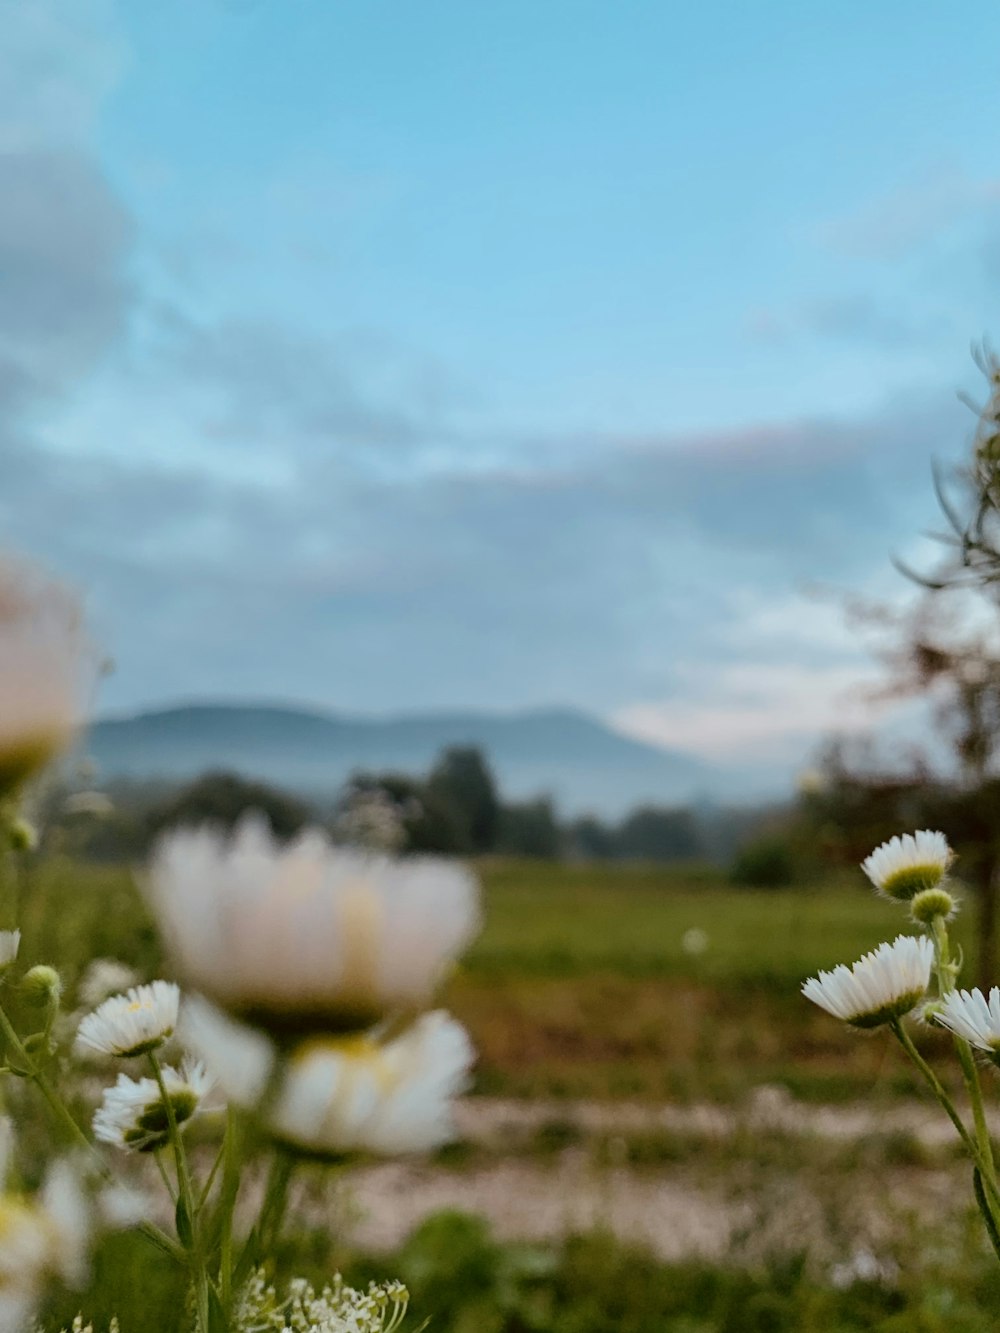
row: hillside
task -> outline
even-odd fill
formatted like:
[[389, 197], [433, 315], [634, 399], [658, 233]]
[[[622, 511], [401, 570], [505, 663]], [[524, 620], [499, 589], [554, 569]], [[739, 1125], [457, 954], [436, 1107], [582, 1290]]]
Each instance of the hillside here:
[[506, 715], [474, 712], [416, 714], [385, 718], [358, 718], [278, 706], [195, 704], [104, 719], [92, 726], [86, 748], [103, 778], [186, 779], [212, 768], [226, 768], [316, 796], [331, 796], [354, 769], [371, 769], [423, 773], [445, 745], [474, 744], [486, 751], [505, 796], [515, 799], [550, 792], [566, 812], [590, 810], [613, 816], [641, 801], [672, 803], [719, 793], [725, 778], [692, 756], [648, 745], [624, 736], [584, 713], [561, 709], [540, 710]]

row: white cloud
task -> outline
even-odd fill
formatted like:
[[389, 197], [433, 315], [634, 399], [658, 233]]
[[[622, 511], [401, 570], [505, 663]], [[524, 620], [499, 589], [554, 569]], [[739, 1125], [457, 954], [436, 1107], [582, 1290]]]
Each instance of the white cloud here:
[[919, 175], [900, 182], [852, 212], [831, 220], [818, 229], [818, 241], [831, 249], [857, 258], [882, 260], [898, 258], [985, 209], [995, 209], [1000, 202], [1000, 178], [973, 178], [959, 164], [944, 161], [927, 168]]
[[865, 731], [884, 721], [892, 706], [873, 697], [882, 679], [877, 669], [853, 665], [807, 665], [789, 661], [783, 664], [728, 663], [715, 665], [692, 663], [682, 669], [681, 679], [687, 686], [675, 699], [633, 704], [618, 711], [612, 719], [621, 730], [642, 740], [686, 750], [715, 761], [804, 761], [811, 747], [826, 734]]

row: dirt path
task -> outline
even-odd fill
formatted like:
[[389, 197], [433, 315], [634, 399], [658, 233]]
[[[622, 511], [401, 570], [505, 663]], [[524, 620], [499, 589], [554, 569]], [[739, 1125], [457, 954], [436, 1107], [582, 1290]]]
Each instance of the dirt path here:
[[[480, 1213], [500, 1239], [550, 1240], [601, 1226], [670, 1260], [696, 1256], [715, 1259], [743, 1244], [758, 1251], [807, 1244], [812, 1249], [829, 1248], [830, 1194], [797, 1171], [777, 1167], [761, 1188], [741, 1189], [715, 1172], [699, 1169], [697, 1138], [720, 1139], [743, 1132], [766, 1132], [847, 1142], [874, 1134], [907, 1133], [930, 1148], [948, 1144], [954, 1132], [933, 1107], [905, 1104], [880, 1113], [866, 1106], [813, 1106], [796, 1102], [780, 1089], [759, 1089], [741, 1110], [707, 1105], [684, 1106], [468, 1099], [458, 1110], [462, 1137], [499, 1154], [454, 1170], [426, 1163], [392, 1162], [358, 1169], [349, 1175], [350, 1233], [356, 1244], [373, 1249], [392, 1249], [427, 1215], [443, 1208]], [[946, 1169], [893, 1169], [890, 1175], [850, 1182], [846, 1206], [857, 1234], [875, 1243], [891, 1234], [894, 1218], [910, 1211], [926, 1215], [954, 1203], [954, 1174]], [[667, 1130], [694, 1136], [690, 1158], [652, 1170], [597, 1166], [586, 1146], [570, 1146], [550, 1157], [518, 1156], [518, 1148], [546, 1125], [573, 1126], [587, 1136]]]

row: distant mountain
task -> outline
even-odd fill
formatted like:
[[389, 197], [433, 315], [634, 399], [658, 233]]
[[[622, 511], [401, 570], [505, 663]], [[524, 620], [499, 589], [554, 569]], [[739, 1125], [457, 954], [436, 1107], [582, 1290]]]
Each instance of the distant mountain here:
[[512, 800], [550, 792], [565, 812], [591, 811], [616, 815], [640, 802], [677, 803], [720, 794], [729, 784], [724, 776], [693, 756], [639, 742], [582, 713], [561, 708], [503, 715], [480, 712], [416, 714], [385, 718], [358, 718], [277, 706], [194, 704], [100, 720], [90, 730], [86, 748], [104, 778], [189, 779], [209, 769], [224, 768], [318, 797], [331, 797], [354, 769], [425, 773], [445, 745], [478, 745], [487, 754], [503, 794]]

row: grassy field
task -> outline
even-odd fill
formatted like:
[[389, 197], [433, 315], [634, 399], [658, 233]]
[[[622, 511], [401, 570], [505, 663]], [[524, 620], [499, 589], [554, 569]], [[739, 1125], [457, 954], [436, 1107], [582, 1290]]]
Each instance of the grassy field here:
[[[529, 1117], [520, 1131], [502, 1122], [496, 1134], [457, 1145], [393, 1186], [398, 1193], [447, 1179], [468, 1182], [477, 1212], [513, 1166], [518, 1189], [543, 1200], [586, 1183], [656, 1205], [660, 1191], [732, 1218], [728, 1238], [712, 1258], [671, 1259], [608, 1231], [553, 1236], [544, 1243], [496, 1239], [483, 1220], [454, 1213], [430, 1218], [390, 1254], [339, 1247], [326, 1227], [292, 1238], [288, 1267], [323, 1274], [336, 1264], [356, 1279], [398, 1273], [411, 1285], [417, 1316], [448, 1333], [817, 1333], [867, 1329], [885, 1333], [975, 1333], [992, 1327], [1000, 1283], [969, 1207], [966, 1173], [949, 1141], [931, 1143], [892, 1121], [918, 1089], [887, 1037], [854, 1035], [801, 999], [798, 988], [806, 974], [855, 957], [906, 927], [903, 912], [875, 898], [860, 876], [781, 891], [737, 890], [706, 869], [492, 862], [483, 865], [485, 929], [447, 988], [446, 1001], [471, 1029], [480, 1055], [472, 1113], [515, 1104]], [[54, 862], [36, 865], [6, 897], [5, 909], [23, 928], [22, 958], [57, 964], [72, 991], [81, 967], [92, 956], [120, 957], [151, 977], [163, 967], [157, 940], [129, 870]], [[109, 1246], [130, 1248], [134, 1287], [107, 1290], [100, 1263], [86, 1308], [99, 1319], [119, 1311], [124, 1333], [155, 1323], [155, 1309], [178, 1300], [169, 1271], [135, 1238], [120, 1237]], [[830, 1139], [756, 1125], [745, 1111], [776, 1086], [795, 1098], [839, 1104], [863, 1096], [874, 1124], [856, 1138]], [[723, 1134], [701, 1124], [629, 1121], [621, 1103], [646, 1116], [664, 1102], [692, 1118], [706, 1101], [734, 1120]], [[878, 1271], [836, 1277], [869, 1247], [879, 1254]], [[681, 943], [692, 927], [705, 932], [707, 947], [695, 957]], [[587, 1125], [578, 1110], [600, 1103], [610, 1119]], [[81, 1299], [68, 1295], [60, 1313], [70, 1319]], [[956, 932], [968, 948], [967, 921]]]
[[[889, 1098], [915, 1090], [913, 1075], [886, 1038], [852, 1035], [801, 998], [798, 986], [813, 971], [855, 958], [906, 927], [905, 913], [870, 893], [861, 874], [822, 884], [774, 891], [735, 889], [704, 868], [492, 862], [481, 865], [486, 926], [447, 990], [446, 1001], [470, 1027], [480, 1054], [477, 1092], [520, 1096], [735, 1100], [760, 1084], [781, 1084], [803, 1099], [842, 1100], [864, 1093]], [[57, 963], [72, 981], [82, 958], [120, 956], [151, 976], [160, 968], [158, 944], [129, 870], [55, 863], [37, 867], [20, 889], [24, 956]], [[697, 957], [685, 952], [682, 940], [693, 927], [705, 933], [708, 947]], [[968, 950], [968, 917], [957, 922], [956, 935]]]

